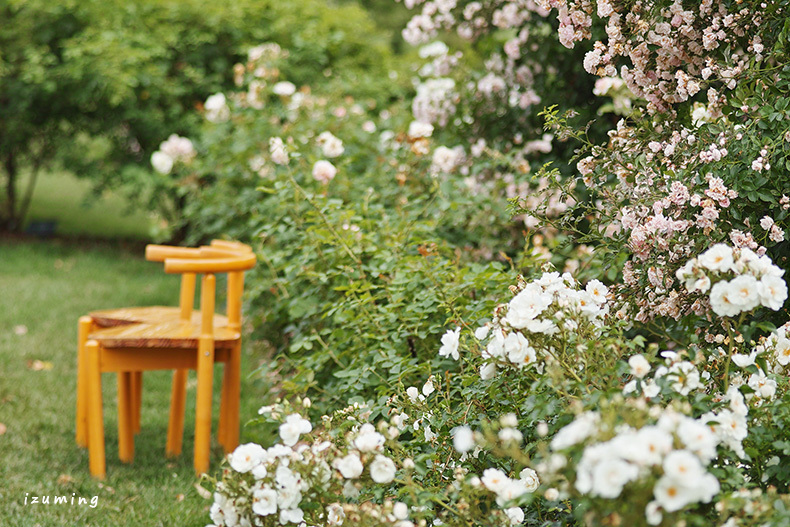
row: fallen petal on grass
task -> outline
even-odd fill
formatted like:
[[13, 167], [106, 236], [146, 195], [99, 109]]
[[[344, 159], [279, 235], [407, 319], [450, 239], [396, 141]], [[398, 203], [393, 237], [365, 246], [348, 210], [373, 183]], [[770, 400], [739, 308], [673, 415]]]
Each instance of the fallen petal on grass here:
[[27, 366], [29, 370], [36, 371], [42, 371], [51, 370], [54, 366], [52, 362], [46, 361], [42, 361], [37, 359], [35, 360], [31, 360], [27, 362]]
[[16, 325], [13, 330], [15, 335], [20, 336], [26, 335], [28, 333], [28, 329], [27, 326], [23, 325]]
[[74, 478], [67, 474], [61, 474], [57, 479], [57, 483], [60, 485], [66, 485], [71, 484], [75, 482]]

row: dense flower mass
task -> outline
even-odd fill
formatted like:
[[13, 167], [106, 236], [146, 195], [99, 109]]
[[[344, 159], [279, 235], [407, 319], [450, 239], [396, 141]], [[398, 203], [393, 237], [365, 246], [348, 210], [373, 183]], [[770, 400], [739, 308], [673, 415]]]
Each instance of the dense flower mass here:
[[[305, 504], [312, 504], [320, 496], [328, 496], [335, 500], [340, 496], [355, 497], [359, 492], [354, 482], [362, 478], [365, 469], [371, 481], [378, 484], [391, 483], [398, 469], [394, 461], [384, 453], [385, 438], [369, 423], [358, 424], [350, 431], [349, 442], [345, 448], [322, 433], [300, 441], [301, 436], [313, 432], [312, 422], [293, 412], [278, 426], [282, 442], [265, 449], [258, 444], [250, 443], [238, 446], [227, 458], [233, 473], [226, 474], [227, 481], [218, 483], [210, 513], [212, 521], [218, 526], [257, 525], [304, 525], [305, 521], [321, 522], [330, 525], [341, 525], [346, 514], [380, 514], [388, 508], [367, 510], [349, 507], [333, 501], [317, 512], [312, 505], [305, 511]], [[390, 504], [381, 524], [406, 526], [397, 522], [408, 520], [409, 511], [401, 505]], [[355, 413], [361, 408], [353, 406], [339, 412], [338, 417], [356, 421]], [[279, 406], [262, 408], [262, 415], [273, 415], [286, 409]]]
[[608, 310], [607, 300], [608, 288], [597, 280], [591, 280], [583, 290], [569, 273], [547, 272], [540, 279], [527, 283], [522, 281], [515, 296], [508, 304], [499, 306], [495, 311], [493, 321], [475, 331], [475, 335], [480, 341], [488, 340], [481, 356], [486, 360], [480, 371], [482, 379], [491, 378], [496, 372], [497, 364], [514, 366], [520, 369], [533, 366], [539, 367], [548, 358], [554, 357], [559, 341], [566, 339], [569, 332], [592, 330], [602, 325]]
[[[656, 525], [662, 523], [662, 512], [674, 513], [698, 502], [708, 503], [720, 492], [720, 482], [706, 469], [718, 455], [717, 448], [723, 445], [743, 455], [741, 442], [746, 436], [746, 422], [747, 408], [738, 389], [731, 389], [728, 395], [730, 402], [729, 408], [706, 414], [696, 419], [683, 414], [671, 407], [651, 406], [648, 411], [649, 423], [635, 427], [617, 420], [616, 424], [606, 421], [599, 412], [583, 412], [555, 435], [551, 443], [552, 455], [540, 467], [547, 477], [558, 481], [565, 492], [575, 492], [608, 499], [617, 499], [631, 488], [649, 486], [651, 492], [643, 499], [650, 499], [647, 503], [630, 503], [635, 507], [641, 505], [647, 524]], [[581, 458], [575, 466], [569, 465], [567, 457], [574, 449], [582, 448]], [[566, 479], [567, 470], [572, 467], [576, 477]]]
[[[211, 178], [261, 188], [239, 230], [255, 229], [268, 269], [256, 292], [267, 322], [280, 324], [265, 335], [283, 349], [278, 397], [298, 397], [294, 405], [278, 399], [257, 422], [272, 434], [235, 449], [215, 490], [212, 519], [216, 525], [342, 525], [410, 527], [436, 525], [774, 525], [786, 521], [788, 473], [790, 336], [783, 311], [787, 302], [785, 234], [790, 213], [786, 176], [790, 77], [784, 45], [785, 7], [781, 2], [568, 0], [403, 0], [415, 13], [402, 33], [420, 58], [408, 74], [394, 71], [389, 80], [406, 79], [413, 98], [392, 106], [347, 95], [324, 94], [319, 87], [291, 83], [287, 50], [273, 44], [258, 45], [234, 71], [239, 93], [211, 96], [204, 106], [209, 145], [228, 153], [207, 172]], [[151, 161], [162, 174], [200, 158], [175, 139]], [[447, 30], [467, 40], [463, 53], [452, 47]], [[337, 401], [369, 401], [334, 412]]]
[[772, 263], [768, 256], [759, 256], [748, 248], [735, 249], [725, 244], [717, 244], [694, 259], [690, 260], [676, 272], [678, 280], [683, 281], [688, 292], [709, 293], [710, 306], [716, 314], [723, 317], [736, 316], [743, 312], [751, 311], [761, 304], [775, 311], [780, 309], [787, 298], [787, 286], [782, 277], [784, 271]]

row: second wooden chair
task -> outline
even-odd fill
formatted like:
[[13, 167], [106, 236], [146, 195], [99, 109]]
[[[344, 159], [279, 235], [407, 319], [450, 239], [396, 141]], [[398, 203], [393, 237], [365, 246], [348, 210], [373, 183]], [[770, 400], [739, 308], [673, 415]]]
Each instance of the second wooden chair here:
[[[146, 256], [149, 260], [165, 262], [165, 272], [182, 274], [180, 306], [176, 308], [158, 307], [136, 308], [96, 312], [80, 319], [77, 429], [77, 442], [89, 449], [91, 474], [103, 478], [106, 472], [101, 385], [101, 372], [116, 372], [118, 376], [118, 406], [119, 452], [122, 461], [131, 462], [134, 450], [134, 434], [139, 428], [143, 370], [174, 369], [167, 446], [168, 455], [179, 455], [181, 450], [188, 369], [196, 369], [198, 378], [195, 433], [195, 469], [199, 474], [208, 471], [211, 422], [213, 368], [214, 362], [225, 362], [225, 368], [220, 405], [219, 442], [228, 453], [238, 444], [241, 329], [241, 296], [243, 288], [243, 272], [255, 266], [255, 256], [247, 246], [233, 242], [214, 241], [211, 246], [196, 249], [161, 246], [147, 246]], [[215, 273], [228, 273], [227, 317], [215, 314]], [[202, 274], [200, 312], [192, 313], [197, 274]]]

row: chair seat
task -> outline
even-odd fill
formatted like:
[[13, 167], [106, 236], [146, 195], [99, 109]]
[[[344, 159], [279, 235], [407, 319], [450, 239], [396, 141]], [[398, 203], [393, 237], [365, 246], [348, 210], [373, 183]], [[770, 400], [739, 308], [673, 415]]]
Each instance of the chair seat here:
[[[88, 314], [97, 326], [104, 328], [138, 323], [155, 324], [163, 322], [180, 320], [181, 309], [177, 307], [155, 306], [137, 307], [94, 311]], [[222, 327], [228, 325], [228, 320], [226, 316], [218, 314], [214, 314], [214, 327]], [[200, 312], [196, 311], [192, 313], [192, 323], [199, 326], [200, 322]]]
[[[98, 330], [91, 333], [88, 338], [97, 341], [107, 348], [196, 348], [201, 334], [200, 324], [184, 322], [176, 319], [153, 323], [128, 323]], [[219, 349], [230, 348], [241, 338], [240, 331], [230, 329], [226, 326], [214, 326], [214, 346]]]

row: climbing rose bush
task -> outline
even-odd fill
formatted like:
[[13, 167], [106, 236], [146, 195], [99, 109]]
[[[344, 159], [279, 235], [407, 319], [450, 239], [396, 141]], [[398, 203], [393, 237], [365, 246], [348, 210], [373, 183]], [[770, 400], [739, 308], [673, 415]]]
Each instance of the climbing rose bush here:
[[[249, 429], [260, 441], [238, 447], [215, 480], [211, 519], [215, 525], [780, 525], [790, 522], [790, 476], [787, 296], [788, 139], [787, 122], [790, 93], [785, 6], [783, 2], [565, 0], [476, 2], [407, 0], [406, 6], [417, 11], [402, 35], [419, 48], [408, 99], [397, 109], [327, 96], [287, 82], [286, 51], [270, 43], [254, 49], [237, 71], [239, 91], [206, 100], [206, 148], [205, 173], [243, 188], [262, 186], [248, 210], [221, 221], [241, 233], [240, 216], [250, 214], [272, 281], [262, 277], [257, 294], [268, 299], [286, 349], [298, 375], [283, 382], [283, 393], [299, 396], [269, 402]], [[461, 51], [437, 40], [450, 30], [470, 43]], [[503, 199], [510, 198], [512, 218], [502, 221]], [[420, 244], [402, 242], [417, 231]], [[415, 206], [421, 214], [397, 216]]]

